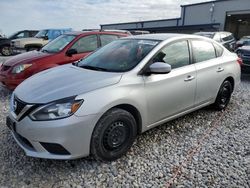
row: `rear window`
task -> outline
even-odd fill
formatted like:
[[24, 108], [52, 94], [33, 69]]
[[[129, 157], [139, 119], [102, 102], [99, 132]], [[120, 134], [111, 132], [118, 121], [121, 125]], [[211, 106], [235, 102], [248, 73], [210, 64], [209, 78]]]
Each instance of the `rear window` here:
[[216, 58], [215, 49], [212, 43], [205, 41], [199, 40], [195, 40], [191, 42], [193, 43], [192, 44], [193, 52], [195, 60], [196, 63], [205, 61]]
[[233, 38], [235, 37], [231, 34], [223, 34], [225, 33], [221, 34], [221, 38], [223, 41], [227, 41], [235, 39]]

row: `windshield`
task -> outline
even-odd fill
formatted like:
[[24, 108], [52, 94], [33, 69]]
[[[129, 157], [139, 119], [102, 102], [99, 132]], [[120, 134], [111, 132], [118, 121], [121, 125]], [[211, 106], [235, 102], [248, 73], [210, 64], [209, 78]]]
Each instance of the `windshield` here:
[[37, 38], [42, 38], [46, 36], [47, 36], [48, 30], [42, 30], [38, 32], [35, 36]]
[[42, 52], [55, 53], [59, 52], [59, 51], [63, 50], [63, 48], [71, 42], [76, 36], [74, 35], [60, 35], [60, 36], [50, 42], [41, 49]]
[[124, 72], [128, 71], [132, 69], [151, 51], [159, 42], [160, 41], [150, 40], [125, 39], [121, 39], [123, 40], [118, 40], [114, 41], [93, 53], [84, 59], [80, 61], [77, 65], [83, 68], [102, 71], [115, 72]]

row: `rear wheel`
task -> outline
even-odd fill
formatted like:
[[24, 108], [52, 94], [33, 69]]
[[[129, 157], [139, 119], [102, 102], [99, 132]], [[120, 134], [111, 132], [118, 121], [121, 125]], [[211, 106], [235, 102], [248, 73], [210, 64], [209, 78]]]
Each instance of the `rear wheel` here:
[[221, 110], [225, 109], [230, 101], [233, 88], [232, 89], [232, 85], [230, 81], [227, 80], [223, 82], [217, 95], [216, 101], [215, 101], [214, 105], [217, 110]]
[[93, 133], [91, 141], [91, 153], [95, 159], [103, 161], [111, 161], [116, 159], [120, 157], [126, 153], [132, 145], [136, 137], [137, 133], [137, 127], [136, 122], [133, 116], [128, 112], [121, 109], [115, 108], [104, 114], [104, 115], [99, 121], [96, 126]]
[[8, 56], [12, 55], [12, 51], [10, 47], [11, 46], [4, 46], [0, 49], [2, 50], [0, 51], [3, 56]]

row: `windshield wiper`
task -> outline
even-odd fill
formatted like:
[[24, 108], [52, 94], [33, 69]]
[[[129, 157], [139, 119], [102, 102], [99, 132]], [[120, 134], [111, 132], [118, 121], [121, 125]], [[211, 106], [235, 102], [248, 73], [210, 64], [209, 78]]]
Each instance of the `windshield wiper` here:
[[104, 68], [98, 67], [87, 65], [82, 65], [84, 66], [80, 66], [83, 68], [92, 70], [103, 71], [108, 71], [108, 70]]

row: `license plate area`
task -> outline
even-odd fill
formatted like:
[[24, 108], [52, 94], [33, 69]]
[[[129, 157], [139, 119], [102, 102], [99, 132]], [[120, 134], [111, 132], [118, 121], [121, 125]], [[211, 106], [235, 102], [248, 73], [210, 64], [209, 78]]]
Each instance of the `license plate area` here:
[[9, 117], [7, 117], [6, 120], [6, 124], [9, 129], [15, 132], [16, 132], [16, 123]]

